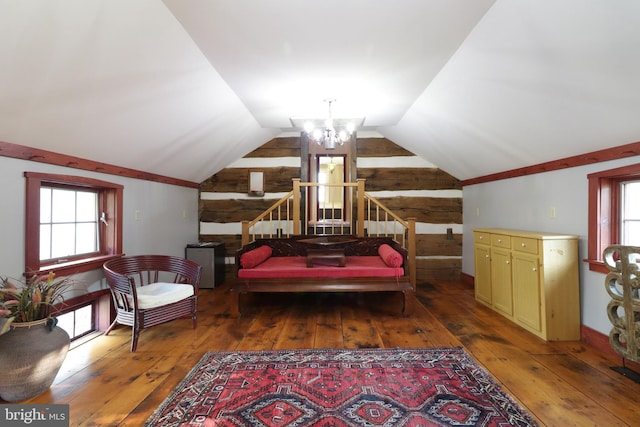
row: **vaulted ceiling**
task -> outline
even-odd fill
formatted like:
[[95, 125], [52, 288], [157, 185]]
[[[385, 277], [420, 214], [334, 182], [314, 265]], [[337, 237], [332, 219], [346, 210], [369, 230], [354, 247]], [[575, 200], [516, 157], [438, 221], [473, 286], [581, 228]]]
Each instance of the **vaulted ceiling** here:
[[312, 1], [288, 0], [0, 0], [0, 140], [192, 181], [202, 181], [274, 137], [299, 133], [289, 119], [327, 115], [326, 98], [334, 98], [333, 117], [366, 117], [359, 136], [384, 136], [462, 180], [633, 142], [640, 139], [640, 0], [334, 0]]

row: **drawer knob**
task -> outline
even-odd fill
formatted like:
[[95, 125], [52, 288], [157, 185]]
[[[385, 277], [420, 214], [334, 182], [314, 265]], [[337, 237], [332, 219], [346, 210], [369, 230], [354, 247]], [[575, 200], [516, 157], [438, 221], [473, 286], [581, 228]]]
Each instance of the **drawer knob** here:
[[538, 271], [537, 270], [537, 268], [533, 267], [532, 270], [534, 272]]
[[483, 240], [483, 236], [479, 236], [479, 240]]
[[507, 259], [506, 264], [510, 264], [510, 260], [509, 262]]
[[500, 239], [498, 239], [498, 243], [502, 243], [502, 240]]
[[525, 243], [521, 243], [522, 248], [523, 247], [526, 247], [526, 244]]

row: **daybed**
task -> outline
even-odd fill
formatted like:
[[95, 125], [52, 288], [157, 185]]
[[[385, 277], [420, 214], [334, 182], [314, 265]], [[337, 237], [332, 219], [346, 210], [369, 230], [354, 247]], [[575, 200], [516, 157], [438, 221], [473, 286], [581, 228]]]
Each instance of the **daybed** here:
[[405, 272], [407, 265], [407, 252], [399, 243], [388, 237], [323, 236], [312, 238], [308, 236], [296, 236], [288, 238], [279, 238], [257, 239], [236, 252], [236, 277], [231, 289], [231, 301], [230, 314], [234, 317], [240, 316], [239, 301], [241, 293], [262, 292], [400, 292], [403, 296], [403, 314], [409, 314], [412, 310], [413, 289], [409, 277]]

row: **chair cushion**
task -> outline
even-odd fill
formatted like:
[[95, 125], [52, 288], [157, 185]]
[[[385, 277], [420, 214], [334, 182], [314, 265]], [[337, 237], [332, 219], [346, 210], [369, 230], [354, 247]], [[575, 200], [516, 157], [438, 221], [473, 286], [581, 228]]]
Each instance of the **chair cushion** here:
[[392, 267], [400, 267], [403, 263], [403, 259], [402, 255], [387, 244], [383, 244], [378, 247], [378, 252], [380, 256], [387, 266]]
[[160, 282], [151, 284], [143, 286], [137, 287], [136, 290], [138, 297], [138, 309], [148, 309], [165, 305], [182, 300], [191, 296], [194, 294], [194, 289], [192, 285], [188, 284], [181, 284], [173, 283]]

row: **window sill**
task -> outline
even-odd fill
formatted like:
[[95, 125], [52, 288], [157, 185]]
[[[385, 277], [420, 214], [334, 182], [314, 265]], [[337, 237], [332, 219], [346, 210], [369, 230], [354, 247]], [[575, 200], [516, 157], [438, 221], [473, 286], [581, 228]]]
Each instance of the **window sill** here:
[[594, 260], [586, 259], [583, 261], [589, 264], [589, 270], [592, 271], [607, 274], [609, 273], [609, 269], [605, 266], [604, 262], [600, 260]]
[[57, 275], [64, 276], [100, 269], [106, 261], [121, 257], [125, 254], [114, 254], [112, 255], [103, 255], [70, 262], [41, 266], [40, 269], [34, 272], [26, 273], [31, 275], [35, 274], [39, 275], [53, 272]]

